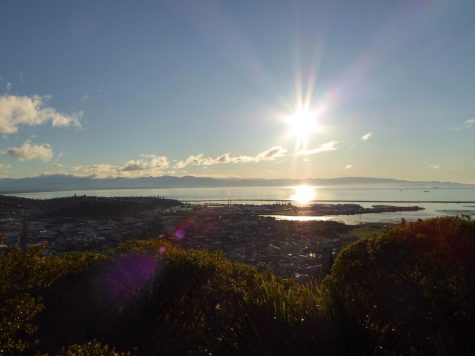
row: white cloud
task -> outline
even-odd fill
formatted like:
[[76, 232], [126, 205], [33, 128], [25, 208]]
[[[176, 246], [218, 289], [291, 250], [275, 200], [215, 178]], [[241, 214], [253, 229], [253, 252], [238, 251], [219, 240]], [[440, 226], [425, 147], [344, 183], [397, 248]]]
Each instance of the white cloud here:
[[75, 166], [72, 170], [74, 175], [83, 176], [92, 176], [98, 178], [106, 178], [121, 177], [128, 178], [148, 176], [159, 176], [164, 174], [164, 170], [169, 167], [169, 162], [167, 156], [149, 155], [142, 154], [140, 159], [127, 161], [124, 165], [115, 165], [103, 163], [96, 164]]
[[168, 158], [164, 156], [150, 155], [142, 155], [140, 156], [149, 158], [149, 162], [142, 159], [134, 160], [129, 160], [120, 170], [128, 172], [134, 171], [157, 170], [161, 170], [169, 167], [169, 163]]
[[49, 144], [43, 144], [39, 145], [31, 143], [31, 141], [27, 140], [19, 147], [11, 147], [1, 153], [7, 154], [21, 161], [27, 161], [37, 159], [44, 160], [42, 161], [46, 162], [50, 161], [53, 156], [53, 150]]
[[475, 118], [472, 118], [467, 120], [466, 119], [464, 127], [466, 128], [475, 127]]
[[169, 161], [167, 157], [166, 156], [162, 156], [155, 155], [151, 156], [152, 160], [150, 162], [150, 167], [153, 168], [164, 169], [169, 167]]
[[351, 164], [347, 164], [344, 169], [351, 169], [353, 166]]
[[132, 171], [143, 170], [147, 168], [148, 167], [148, 163], [142, 160], [130, 160], [120, 169], [123, 171]]
[[115, 166], [110, 164], [106, 164], [100, 163], [101, 164], [82, 165], [73, 167], [73, 171], [74, 175], [81, 176], [92, 176], [96, 178], [108, 178], [121, 176], [119, 170], [120, 172], [120, 167]]
[[203, 164], [203, 160], [204, 160], [203, 156], [205, 156], [203, 154], [200, 154], [196, 155], [191, 155], [184, 160], [178, 161], [174, 166], [175, 169], [181, 169], [189, 165], [189, 164], [198, 165]]
[[432, 168], [437, 169], [441, 168], [440, 167], [440, 165], [433, 165]]
[[12, 84], [11, 82], [7, 82], [5, 88], [6, 86], [6, 90], [9, 91], [11, 90]]
[[254, 156], [247, 156], [245, 155], [233, 156], [229, 153], [225, 153], [215, 157], [206, 157], [202, 154], [188, 156], [185, 160], [175, 161], [174, 166], [170, 169], [170, 164], [169, 159], [165, 156], [150, 154], [141, 154], [139, 159], [130, 160], [121, 165], [115, 165], [103, 163], [97, 164], [75, 166], [72, 169], [74, 175], [83, 176], [92, 176], [98, 178], [123, 177], [129, 178], [147, 176], [159, 176], [165, 173], [170, 174], [176, 174], [178, 170], [186, 173], [184, 169], [187, 165], [201, 166], [204, 168], [218, 164], [232, 164], [253, 162], [272, 161], [284, 156], [288, 151], [284, 148], [279, 146], [275, 146]]
[[232, 161], [232, 159], [229, 153], [226, 153], [219, 156], [215, 159], [216, 163], [228, 163]]
[[328, 142], [327, 142], [318, 147], [311, 149], [304, 149], [296, 152], [296, 156], [304, 155], [306, 156], [321, 153], [321, 152], [332, 151], [336, 150], [337, 148], [338, 141], [333, 140]]
[[458, 131], [463, 129], [466, 128], [470, 128], [475, 127], [475, 118], [471, 118], [467, 120], [466, 120], [463, 125], [458, 126], [454, 127], [451, 127], [450, 130], [454, 131]]
[[280, 146], [275, 146], [257, 155], [254, 160], [256, 162], [272, 160], [274, 160], [283, 156], [284, 156], [287, 151], [286, 149]]
[[189, 165], [194, 165], [209, 166], [218, 164], [239, 163], [256, 163], [264, 161], [272, 161], [282, 157], [286, 154], [287, 150], [280, 146], [275, 146], [254, 156], [249, 156], [245, 155], [233, 156], [229, 153], [223, 154], [215, 158], [210, 157], [206, 157], [202, 154], [195, 155], [191, 155], [184, 160], [179, 161], [175, 164], [174, 169], [181, 169]]
[[366, 142], [367, 141], [373, 136], [373, 133], [371, 132], [369, 132], [365, 134], [361, 137], [361, 140]]
[[35, 126], [50, 122], [53, 127], [72, 126], [80, 127], [80, 120], [82, 116], [82, 112], [76, 113], [69, 115], [57, 112], [54, 108], [45, 106], [46, 103], [49, 98], [35, 95], [31, 96], [0, 95], [0, 133], [7, 134], [17, 133], [20, 125]]

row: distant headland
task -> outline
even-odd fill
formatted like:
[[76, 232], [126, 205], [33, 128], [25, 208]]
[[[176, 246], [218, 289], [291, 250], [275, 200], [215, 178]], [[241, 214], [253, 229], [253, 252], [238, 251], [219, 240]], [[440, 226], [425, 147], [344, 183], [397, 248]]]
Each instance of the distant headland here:
[[0, 194], [77, 190], [127, 189], [189, 188], [234, 187], [268, 187], [291, 186], [304, 184], [322, 186], [369, 185], [377, 187], [422, 187], [434, 189], [439, 188], [475, 188], [475, 184], [467, 184], [451, 182], [433, 181], [414, 181], [386, 178], [358, 177], [345, 177], [325, 179], [321, 178], [295, 179], [229, 178], [220, 178], [189, 176], [170, 176], [127, 178], [107, 178], [81, 177], [70, 175], [40, 175], [40, 176], [20, 178], [6, 178], [0, 179]]

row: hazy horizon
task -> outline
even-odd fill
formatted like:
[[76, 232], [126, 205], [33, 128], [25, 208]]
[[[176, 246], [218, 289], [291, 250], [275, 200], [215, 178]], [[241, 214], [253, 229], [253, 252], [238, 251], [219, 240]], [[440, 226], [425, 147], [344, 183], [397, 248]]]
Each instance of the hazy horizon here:
[[62, 178], [102, 180], [106, 180], [120, 178], [127, 180], [154, 179], [167, 178], [192, 178], [218, 180], [234, 180], [251, 181], [255, 180], [270, 181], [306, 181], [317, 180], [328, 181], [353, 180], [388, 181], [415, 183], [429, 183], [434, 182], [467, 185], [475, 185], [475, 182], [468, 182], [436, 180], [420, 180], [390, 177], [353, 176], [336, 176], [324, 178], [322, 177], [299, 177], [295, 178], [289, 177], [262, 177], [252, 176], [248, 177], [230, 176], [219, 176], [200, 174], [169, 174], [142, 176], [125, 176], [99, 177], [95, 175], [80, 175], [64, 173], [41, 173], [37, 175], [18, 177], [0, 177], [0, 181], [3, 180], [13, 179], [18, 180], [25, 179], [48, 178]]
[[[127, 191], [132, 195], [157, 195], [169, 195], [175, 189], [195, 189], [197, 194], [201, 194], [199, 189], [211, 189], [216, 188], [218, 192], [212, 192], [210, 196], [221, 195], [222, 199], [227, 193], [219, 193], [219, 189], [236, 189], [235, 193], [239, 196], [248, 188], [270, 189], [275, 188], [285, 188], [301, 190], [312, 196], [313, 192], [322, 189], [339, 189], [356, 191], [352, 196], [357, 196], [359, 191], [367, 190], [367, 196], [373, 196], [373, 189], [386, 190], [394, 190], [397, 194], [393, 196], [391, 200], [399, 200], [398, 195], [405, 195], [405, 199], [413, 200], [423, 199], [449, 201], [464, 201], [475, 192], [475, 185], [462, 183], [435, 181], [411, 181], [386, 178], [356, 177], [342, 177], [331, 179], [308, 178], [304, 179], [279, 179], [219, 178], [197, 177], [190, 176], [178, 177], [171, 176], [128, 178], [105, 178], [81, 177], [63, 175], [41, 176], [28, 178], [0, 179], [0, 194], [32, 194], [52, 192], [61, 192], [66, 193], [57, 196], [68, 196], [74, 193], [103, 196], [122, 196], [117, 191]], [[440, 190], [436, 195], [426, 196], [427, 189]], [[261, 192], [253, 190], [254, 198], [259, 199]], [[456, 191], [458, 187], [459, 191], [466, 190], [468, 195]], [[56, 196], [48, 194], [44, 196]]]

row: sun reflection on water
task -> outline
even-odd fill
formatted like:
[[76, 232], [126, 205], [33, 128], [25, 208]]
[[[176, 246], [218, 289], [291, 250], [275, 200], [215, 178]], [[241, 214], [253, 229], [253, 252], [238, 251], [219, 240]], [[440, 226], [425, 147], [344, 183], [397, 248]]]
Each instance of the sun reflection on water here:
[[313, 201], [316, 197], [316, 188], [313, 186], [302, 185], [298, 186], [295, 186], [291, 188], [294, 190], [294, 194], [290, 196], [291, 200], [298, 205], [307, 205]]

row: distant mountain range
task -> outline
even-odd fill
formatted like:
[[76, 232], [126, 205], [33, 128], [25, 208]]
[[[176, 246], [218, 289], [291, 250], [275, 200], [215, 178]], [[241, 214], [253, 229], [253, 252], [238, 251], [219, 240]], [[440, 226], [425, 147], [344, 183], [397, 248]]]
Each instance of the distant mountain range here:
[[327, 179], [314, 178], [310, 179], [260, 179], [216, 178], [188, 176], [178, 177], [170, 176], [131, 178], [106, 178], [80, 177], [68, 175], [41, 175], [36, 177], [20, 178], [8, 178], [0, 179], [0, 194], [13, 193], [82, 190], [121, 189], [183, 188], [228, 187], [265, 187], [290, 186], [304, 184], [323, 186], [368, 185], [379, 187], [383, 186], [396, 187], [459, 188], [475, 188], [475, 184], [463, 184], [451, 182], [429, 181], [411, 181], [386, 178], [354, 177], [347, 177]]

